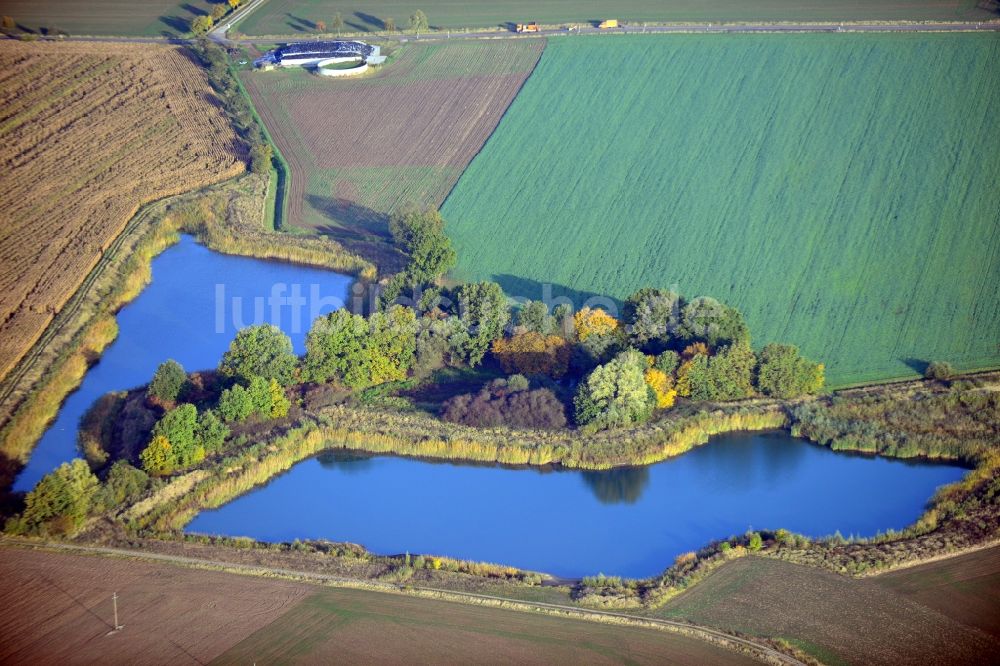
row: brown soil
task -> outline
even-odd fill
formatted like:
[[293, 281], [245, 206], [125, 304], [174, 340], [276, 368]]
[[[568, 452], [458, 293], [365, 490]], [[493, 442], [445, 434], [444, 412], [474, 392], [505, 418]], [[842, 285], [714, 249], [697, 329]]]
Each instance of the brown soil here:
[[[694, 587], [669, 603], [657, 614], [765, 637], [789, 639], [823, 661], [874, 664], [985, 663], [1000, 651], [1000, 639], [983, 631], [984, 622], [972, 620], [977, 609], [963, 607], [970, 603], [991, 617], [999, 613], [996, 601], [1000, 592], [996, 576], [1000, 568], [1000, 549], [994, 549], [932, 563], [881, 577], [857, 580], [816, 568], [770, 559], [749, 556], [727, 564]], [[979, 577], [985, 590], [959, 584], [968, 577]], [[953, 572], [951, 583], [946, 572]], [[995, 619], [984, 624], [995, 626]], [[929, 602], [931, 593], [938, 598]]]
[[288, 220], [292, 225], [317, 228], [356, 242], [377, 242], [385, 232], [384, 216], [403, 203], [438, 206], [497, 125], [542, 53], [543, 40], [505, 41], [496, 42], [410, 45], [373, 76], [353, 80], [331, 81], [300, 71], [252, 72], [243, 78], [258, 110], [291, 169]]
[[[0, 552], [0, 663], [208, 663], [260, 663], [291, 662], [322, 663], [610, 663], [615, 662], [717, 664], [750, 663], [748, 658], [692, 638], [650, 629], [599, 624], [572, 619], [376, 592], [325, 588], [310, 585], [114, 558], [3, 548]], [[125, 629], [109, 635], [113, 625], [111, 593], [119, 594], [119, 620]]]
[[[313, 591], [308, 585], [253, 579], [233, 575], [109, 558], [29, 551], [6, 547], [0, 554], [0, 663], [93, 663], [120, 664], [205, 663], [280, 617]], [[119, 622], [126, 628], [108, 636], [113, 627], [112, 593], [118, 593]]]
[[8, 40], [0, 45], [0, 207], [4, 212], [0, 232], [0, 377], [4, 376], [27, 351], [142, 204], [228, 178], [244, 170], [234, 132], [210, 93], [204, 74], [176, 47], [144, 44], [24, 43]]

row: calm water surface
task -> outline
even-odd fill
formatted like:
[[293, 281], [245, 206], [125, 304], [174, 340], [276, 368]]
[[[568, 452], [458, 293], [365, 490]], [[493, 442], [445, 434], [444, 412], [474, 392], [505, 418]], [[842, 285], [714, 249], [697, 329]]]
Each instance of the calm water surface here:
[[912, 463], [842, 454], [778, 433], [724, 435], [680, 457], [647, 467], [603, 472], [545, 471], [428, 462], [391, 457], [362, 457], [331, 453], [305, 461], [266, 485], [218, 509], [204, 512], [188, 525], [188, 531], [250, 537], [270, 541], [316, 538], [360, 543], [377, 553], [424, 553], [503, 563], [565, 576], [607, 573], [640, 578], [660, 572], [680, 553], [698, 549], [711, 540], [757, 528], [784, 528], [814, 536], [834, 534], [868, 536], [913, 522], [937, 486], [958, 480], [966, 471], [956, 466]]
[[[17, 490], [29, 490], [43, 475], [77, 455], [76, 435], [80, 418], [94, 401], [106, 392], [131, 388], [149, 381], [160, 362], [172, 357], [190, 371], [215, 367], [240, 326], [264, 322], [278, 324], [291, 338], [298, 353], [304, 353], [304, 338], [314, 314], [326, 313], [342, 304], [352, 279], [329, 271], [215, 253], [198, 244], [189, 236], [183, 236], [180, 243], [159, 255], [152, 263], [153, 282], [118, 314], [119, 335], [86, 376], [80, 388], [67, 399], [54, 422], [37, 445], [28, 464], [15, 483]], [[293, 296], [295, 289], [306, 302], [297, 308], [272, 298]]]

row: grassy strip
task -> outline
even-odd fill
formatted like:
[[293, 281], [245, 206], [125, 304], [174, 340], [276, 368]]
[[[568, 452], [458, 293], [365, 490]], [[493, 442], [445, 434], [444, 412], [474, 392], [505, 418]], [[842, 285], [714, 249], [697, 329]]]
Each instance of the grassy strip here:
[[726, 432], [772, 430], [787, 426], [787, 415], [779, 405], [766, 404], [758, 407], [732, 407], [671, 417], [625, 431], [602, 432], [589, 435], [573, 430], [550, 431], [476, 428], [447, 423], [426, 415], [404, 414], [335, 406], [324, 410], [325, 436], [331, 440], [331, 448], [439, 459], [519, 465], [558, 465], [569, 468], [597, 470], [653, 464], [682, 454], [709, 441], [710, 437]]
[[229, 74], [237, 89], [246, 102], [252, 114], [254, 121], [271, 148], [272, 152], [272, 168], [277, 174], [275, 200], [275, 204], [273, 208], [273, 223], [271, 228], [275, 231], [279, 231], [284, 228], [288, 212], [288, 196], [290, 185], [291, 169], [259, 114], [237, 71], [233, 68], [231, 60], [227, 59], [227, 66]]

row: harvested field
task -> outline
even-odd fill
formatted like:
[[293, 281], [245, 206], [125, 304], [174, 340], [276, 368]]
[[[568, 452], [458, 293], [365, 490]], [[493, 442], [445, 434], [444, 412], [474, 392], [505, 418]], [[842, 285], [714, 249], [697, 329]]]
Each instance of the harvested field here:
[[[0, 636], [0, 663], [223, 663], [414, 663], [617, 663], [626, 658], [633, 663], [751, 664], [751, 660], [693, 638], [649, 629], [598, 624], [585, 621], [367, 591], [329, 589], [309, 585], [110, 558], [4, 548], [0, 553]], [[120, 621], [126, 628], [112, 636], [106, 636], [113, 623], [110, 595], [118, 592]]]
[[966, 625], [976, 627], [990, 634], [1000, 642], [1000, 547], [993, 547], [959, 557], [946, 559], [932, 564], [902, 570], [877, 577], [873, 582], [879, 586], [931, 608]]
[[197, 188], [239, 174], [244, 168], [235, 133], [209, 93], [203, 73], [176, 47], [151, 45], [29, 44], [10, 41], [0, 45], [0, 204], [5, 214], [0, 230], [0, 377], [4, 376], [27, 351], [141, 205], [153, 200]]
[[291, 225], [333, 234], [353, 250], [369, 254], [386, 232], [386, 214], [406, 203], [438, 206], [495, 127], [539, 57], [545, 42], [540, 40], [408, 45], [375, 75], [351, 81], [329, 80], [302, 70], [245, 73], [244, 80], [256, 106], [291, 169], [288, 220]]
[[50, 33], [56, 30], [64, 30], [73, 35], [116, 35], [179, 36], [188, 33], [191, 20], [197, 16], [210, 13], [214, 3], [210, 0], [147, 0], [139, 3], [128, 0], [91, 0], [84, 2], [77, 0], [3, 0], [2, 13], [11, 16], [22, 29], [35, 32]]
[[741, 558], [728, 564], [668, 604], [657, 614], [766, 637], [784, 638], [826, 663], [916, 664], [941, 663], [987, 663], [1000, 649], [1000, 639], [996, 631], [997, 601], [1000, 590], [1000, 547], [990, 549], [860, 581], [811, 567], [758, 557]]
[[[0, 633], [0, 663], [96, 663], [119, 664], [206, 663], [287, 612], [314, 591], [309, 586], [278, 581], [253, 579], [233, 575], [116, 559], [5, 548], [0, 553]], [[111, 594], [119, 594], [119, 621], [126, 628], [114, 636], [105, 636], [113, 627]]]
[[[425, 0], [418, 5], [427, 15], [431, 25], [438, 28], [491, 27], [506, 25], [510, 22], [537, 21], [544, 24], [557, 24], [563, 22], [592, 22], [612, 17], [631, 22], [730, 21], [768, 21], [982, 19], [996, 16], [978, 0], [715, 0], [708, 2], [700, 0], [501, 0], [490, 2], [456, 2], [452, 0]], [[316, 20], [326, 19], [339, 11], [344, 17], [346, 28], [353, 31], [378, 31], [384, 29], [383, 19], [393, 17], [397, 27], [406, 28], [408, 18], [416, 7], [406, 0], [270, 0], [239, 25], [240, 31], [253, 35], [304, 33], [314, 30]]]
[[758, 347], [770, 342], [796, 343], [808, 357], [824, 362], [830, 387], [918, 376], [929, 361], [944, 360], [965, 371], [1000, 366], [1000, 192], [990, 175], [1000, 170], [1000, 133], [993, 130], [1000, 94], [995, 64], [1000, 55], [1000, 34], [812, 34], [639, 36], [551, 40], [538, 65], [482, 151], [471, 163], [441, 209], [459, 257], [456, 280], [495, 279], [513, 296], [540, 298], [544, 283], [581, 304], [590, 293], [622, 299], [642, 287], [674, 288], [688, 296], [710, 295], [743, 311]]

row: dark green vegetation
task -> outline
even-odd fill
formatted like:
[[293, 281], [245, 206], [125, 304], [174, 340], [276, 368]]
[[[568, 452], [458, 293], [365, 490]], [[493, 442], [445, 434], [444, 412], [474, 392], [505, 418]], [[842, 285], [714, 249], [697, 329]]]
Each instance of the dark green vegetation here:
[[993, 64], [1000, 55], [998, 35], [856, 35], [635, 36], [551, 40], [537, 67], [483, 149], [463, 175], [442, 209], [459, 257], [457, 279], [496, 279], [509, 294], [537, 299], [545, 283], [577, 299], [596, 293], [622, 299], [643, 285], [674, 286], [686, 294], [711, 294], [743, 311], [754, 334], [754, 345], [787, 340], [826, 364], [832, 386], [919, 375], [930, 360], [946, 361], [962, 370], [1000, 365], [1000, 298], [1000, 193], [989, 175], [1000, 170], [1000, 136], [993, 129], [993, 111], [1000, 103]]
[[526, 0], [501, 0], [497, 2], [458, 3], [448, 0], [429, 0], [417, 3], [394, 0], [270, 0], [239, 26], [239, 31], [254, 35], [301, 33], [315, 31], [317, 21], [325, 21], [328, 30], [337, 11], [342, 15], [346, 31], [381, 31], [386, 29], [386, 19], [391, 20], [397, 29], [408, 29], [410, 18], [418, 7], [426, 13], [430, 26], [437, 28], [491, 27], [531, 21], [547, 24], [596, 22], [610, 17], [633, 23], [693, 21], [764, 21], [982, 19], [994, 16], [995, 12], [979, 9], [977, 0], [906, 0], [902, 1], [880, 0], [718, 0], [709, 3], [696, 0], [546, 0], [537, 3]]
[[921, 664], [932, 663], [984, 663], [992, 661], [1000, 646], [997, 606], [1000, 601], [1000, 550], [996, 547], [863, 580], [854, 580], [812, 567], [754, 557], [731, 562], [659, 610], [657, 615], [685, 619], [723, 629], [787, 641], [825, 663]]
[[193, 0], [186, 2], [175, 0], [152, 0], [145, 2], [133, 2], [129, 0], [102, 0], [98, 2], [81, 2], [77, 0], [5, 0], [2, 5], [2, 13], [13, 18], [19, 29], [44, 34], [52, 33], [57, 30], [65, 31], [72, 35], [113, 35], [180, 36], [189, 33], [191, 21], [199, 16], [209, 15], [216, 3], [209, 0]]

